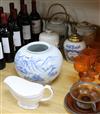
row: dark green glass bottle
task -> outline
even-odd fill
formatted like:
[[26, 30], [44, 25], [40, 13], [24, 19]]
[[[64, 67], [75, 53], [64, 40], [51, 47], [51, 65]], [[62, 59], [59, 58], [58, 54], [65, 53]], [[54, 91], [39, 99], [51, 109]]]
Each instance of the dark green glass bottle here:
[[32, 41], [38, 41], [39, 39], [39, 34], [41, 33], [42, 29], [42, 21], [40, 15], [37, 11], [36, 6], [36, 0], [32, 0], [32, 11], [30, 15], [31, 23], [31, 29]]
[[4, 53], [4, 57], [6, 62], [13, 62], [14, 60], [14, 50], [13, 39], [13, 35], [9, 30], [7, 24], [8, 26], [8, 21], [7, 14], [3, 13], [1, 15], [1, 27], [2, 25], [1, 29], [0, 34], [3, 47]]
[[19, 25], [18, 26], [17, 13], [17, 9], [14, 9], [12, 13], [13, 15], [13, 38], [15, 50], [16, 53], [22, 46], [23, 44], [23, 41], [21, 37], [21, 29]]
[[21, 26], [23, 27], [21, 27], [22, 29], [23, 38], [24, 44], [27, 44], [31, 42], [31, 27], [30, 18], [27, 11], [27, 5], [25, 5], [27, 4], [23, 5], [23, 10], [22, 17], [21, 16], [22, 20]]

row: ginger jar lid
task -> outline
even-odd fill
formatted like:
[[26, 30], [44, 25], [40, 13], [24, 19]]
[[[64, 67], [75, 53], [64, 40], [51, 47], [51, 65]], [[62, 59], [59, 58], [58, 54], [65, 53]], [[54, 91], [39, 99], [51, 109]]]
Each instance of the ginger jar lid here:
[[68, 40], [72, 42], [81, 42], [82, 40], [81, 36], [79, 34], [75, 33], [73, 33], [69, 38]]

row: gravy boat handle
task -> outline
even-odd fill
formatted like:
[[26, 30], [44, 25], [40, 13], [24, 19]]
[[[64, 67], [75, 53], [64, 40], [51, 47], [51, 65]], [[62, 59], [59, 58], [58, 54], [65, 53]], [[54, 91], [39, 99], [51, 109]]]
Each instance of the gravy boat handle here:
[[51, 86], [47, 85], [45, 87], [44, 85], [44, 90], [47, 89], [49, 90], [50, 94], [48, 97], [45, 97], [40, 100], [41, 101], [47, 101], [51, 99], [54, 94], [53, 90], [52, 90]]

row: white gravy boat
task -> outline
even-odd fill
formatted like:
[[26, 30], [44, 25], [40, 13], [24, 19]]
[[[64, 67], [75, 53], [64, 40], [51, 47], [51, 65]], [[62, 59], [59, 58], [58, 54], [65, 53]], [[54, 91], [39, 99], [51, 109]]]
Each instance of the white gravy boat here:
[[[46, 101], [51, 99], [53, 95], [53, 89], [52, 91], [51, 86], [47, 85], [44, 86], [40, 84], [28, 81], [24, 79], [17, 76], [8, 76], [8, 77], [4, 79], [4, 82], [13, 96], [15, 97], [19, 106], [25, 109], [34, 109], [38, 107], [39, 106], [39, 102], [42, 101]], [[50, 93], [50, 96], [46, 97], [44, 97], [44, 93], [45, 89], [48, 89]]]

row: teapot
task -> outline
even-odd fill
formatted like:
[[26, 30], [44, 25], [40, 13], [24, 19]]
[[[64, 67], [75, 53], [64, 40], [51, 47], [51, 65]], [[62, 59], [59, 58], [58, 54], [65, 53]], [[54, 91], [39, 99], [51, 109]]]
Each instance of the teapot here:
[[58, 33], [61, 39], [66, 37], [66, 30], [67, 32], [66, 28], [67, 29], [65, 24], [64, 21], [58, 18], [54, 18], [56, 19], [53, 19], [47, 23], [46, 24], [46, 29], [48, 29]]

